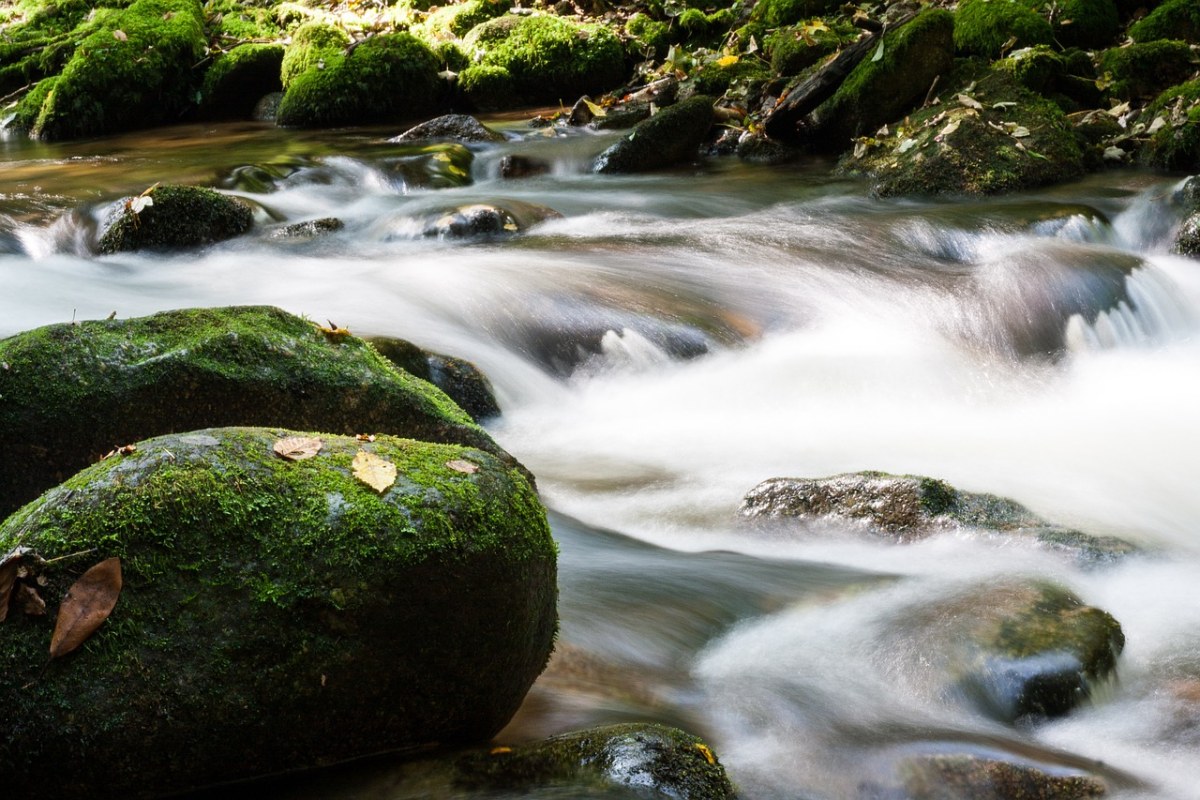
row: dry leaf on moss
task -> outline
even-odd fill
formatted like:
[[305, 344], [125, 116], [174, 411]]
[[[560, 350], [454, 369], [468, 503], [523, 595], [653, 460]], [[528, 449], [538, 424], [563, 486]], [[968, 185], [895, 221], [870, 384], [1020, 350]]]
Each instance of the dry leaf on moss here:
[[18, 549], [7, 555], [0, 561], [0, 622], [4, 622], [7, 617], [10, 599], [20, 563], [22, 552]]
[[394, 464], [372, 453], [360, 450], [353, 459], [352, 470], [354, 477], [381, 494], [394, 484], [397, 476], [397, 469]]
[[288, 437], [276, 441], [273, 446], [273, 451], [279, 456], [290, 461], [298, 461], [312, 458], [322, 449], [323, 443], [318, 437]]
[[50, 659], [63, 656], [75, 650], [87, 640], [109, 616], [117, 603], [122, 587], [120, 559], [115, 557], [101, 562], [86, 571], [69, 589], [60, 606], [50, 646]]
[[460, 459], [455, 459], [445, 463], [446, 467], [455, 471], [467, 474], [474, 474], [479, 470], [479, 466], [471, 462]]

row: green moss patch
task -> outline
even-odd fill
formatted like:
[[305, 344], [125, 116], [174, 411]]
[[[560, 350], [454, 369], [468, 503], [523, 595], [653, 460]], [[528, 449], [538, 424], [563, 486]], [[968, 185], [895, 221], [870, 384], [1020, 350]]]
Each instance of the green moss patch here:
[[288, 88], [299, 75], [314, 70], [332, 68], [340, 64], [344, 57], [344, 52], [351, 44], [348, 36], [342, 29], [320, 22], [308, 22], [299, 26], [292, 35], [290, 43], [287, 47], [281, 65], [281, 81], [284, 88]]
[[1150, 12], [1146, 17], [1132, 25], [1129, 30], [1129, 36], [1136, 42], [1146, 42], [1164, 39], [1184, 40], [1194, 44], [1200, 43], [1200, 6], [1193, 0], [1165, 0]]
[[858, 38], [859, 30], [845, 22], [830, 18], [822, 21], [819, 27], [808, 23], [803, 23], [783, 28], [766, 35], [763, 44], [773, 70], [778, 74], [787, 76], [796, 75]]
[[957, 50], [963, 54], [994, 58], [998, 57], [1011, 39], [1015, 38], [1012, 49], [1052, 43], [1054, 34], [1050, 23], [1027, 4], [1018, 0], [963, 0], [959, 5], [955, 20], [954, 41]]
[[[194, 247], [231, 238], [247, 232], [252, 226], [252, 211], [244, 203], [206, 188], [168, 185], [155, 188], [140, 198], [129, 198], [117, 212], [116, 219], [105, 229], [98, 242], [98, 251], [106, 254], [147, 249], [170, 249]], [[133, 203], [149, 203], [137, 211]]]
[[1110, 92], [1117, 97], [1128, 100], [1153, 97], [1169, 87], [1177, 85], [1187, 79], [1196, 69], [1191, 49], [1185, 42], [1163, 40], [1144, 43], [1134, 43], [1123, 47], [1109, 49], [1099, 56], [1099, 67]]
[[1142, 161], [1152, 167], [1163, 170], [1181, 172], [1195, 172], [1200, 170], [1200, 79], [1181, 84], [1164, 92], [1147, 108], [1142, 117], [1149, 129], [1153, 129], [1161, 117], [1162, 123], [1151, 136], [1141, 152]]
[[[274, 453], [275, 442], [296, 433], [279, 429], [207, 429], [140, 442], [135, 452], [92, 466], [13, 516], [0, 529], [0, 553], [20, 545], [53, 562], [41, 568], [50, 616], [10, 616], [0, 638], [0, 694], [12, 712], [11, 734], [0, 741], [0, 776], [14, 796], [143, 797], [428, 744], [484, 741], [504, 725], [549, 657], [556, 624], [555, 550], [540, 502], [521, 474], [483, 450], [381, 437], [370, 443], [318, 433], [322, 449], [308, 460], [288, 461]], [[113, 613], [78, 652], [45, 665], [58, 600], [86, 567], [113, 556], [120, 559], [125, 584]], [[364, 451], [396, 468], [395, 482], [380, 493], [355, 477], [354, 461]]]

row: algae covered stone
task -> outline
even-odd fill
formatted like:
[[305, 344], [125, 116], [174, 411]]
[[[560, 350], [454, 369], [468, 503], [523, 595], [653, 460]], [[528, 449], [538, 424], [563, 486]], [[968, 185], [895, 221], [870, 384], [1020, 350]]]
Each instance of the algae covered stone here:
[[389, 337], [374, 337], [369, 340], [373, 347], [396, 366], [413, 375], [433, 384], [443, 391], [476, 421], [499, 416], [500, 410], [490, 381], [476, 365], [460, 358], [430, 352], [406, 340]]
[[[0, 738], [0, 777], [11, 797], [147, 797], [392, 750], [485, 741], [505, 724], [548, 659], [556, 626], [556, 553], [540, 502], [521, 472], [482, 450], [379, 436], [373, 442], [317, 433], [321, 447], [312, 457], [293, 461], [275, 454], [276, 441], [299, 434], [283, 429], [225, 428], [201, 430], [138, 442], [135, 452], [93, 465], [12, 516], [0, 528], [0, 554], [21, 547], [50, 563], [37, 567], [49, 616], [10, 616], [0, 636], [0, 692], [10, 716], [7, 736]], [[58, 599], [84, 570], [107, 558], [119, 558], [125, 582], [114, 612], [76, 653], [45, 664]], [[356, 477], [353, 464], [363, 451], [395, 467], [396, 481], [379, 492]]]
[[120, 206], [101, 234], [97, 246], [100, 253], [108, 254], [147, 249], [162, 250], [195, 247], [228, 239], [249, 232], [253, 222], [252, 210], [245, 203], [204, 187], [166, 185], [154, 187], [139, 198], [128, 198], [124, 205]]
[[397, 369], [362, 340], [350, 335], [328, 334], [310, 322], [269, 306], [171, 311], [133, 320], [92, 321], [48, 326], [0, 340], [0, 396], [0, 446], [7, 455], [0, 466], [0, 513], [8, 513], [116, 447], [155, 435], [213, 426], [266, 424], [347, 434], [388, 433], [433, 441], [463, 443], [509, 457], [445, 395], [430, 384]]
[[602, 174], [635, 173], [662, 168], [696, 157], [698, 150], [714, 121], [713, 98], [699, 95], [662, 110], [634, 127], [633, 131], [605, 150], [597, 157], [594, 167], [595, 171]]
[[1019, 48], [1052, 43], [1054, 36], [1053, 30], [1049, 22], [1032, 8], [1029, 3], [1015, 0], [963, 0], [958, 6], [954, 30], [954, 42], [957, 49], [964, 54], [993, 58], [998, 57], [1008, 44], [1010, 48]]

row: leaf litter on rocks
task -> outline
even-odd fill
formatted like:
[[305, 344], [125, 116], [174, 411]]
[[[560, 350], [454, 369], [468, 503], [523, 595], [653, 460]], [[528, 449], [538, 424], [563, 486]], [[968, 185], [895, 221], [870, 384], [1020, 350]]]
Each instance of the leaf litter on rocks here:
[[122, 589], [121, 559], [114, 557], [100, 562], [89, 569], [69, 588], [60, 605], [50, 647], [50, 659], [58, 658], [76, 650], [92, 635], [109, 616], [115, 607]]
[[352, 463], [352, 474], [357, 479], [381, 494], [393, 485], [397, 476], [397, 469], [394, 464], [374, 454], [361, 449], [355, 456]]

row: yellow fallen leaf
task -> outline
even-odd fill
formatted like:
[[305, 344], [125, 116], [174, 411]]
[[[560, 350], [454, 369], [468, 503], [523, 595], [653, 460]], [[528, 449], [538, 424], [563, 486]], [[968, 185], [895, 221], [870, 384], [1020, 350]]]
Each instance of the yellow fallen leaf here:
[[605, 109], [596, 103], [585, 97], [586, 98], [582, 98], [587, 107], [594, 117], [604, 117], [608, 114]]
[[727, 55], [715, 60], [717, 65], [722, 68], [726, 68], [739, 62], [739, 57], [736, 55]]
[[312, 458], [322, 449], [323, 443], [319, 438], [311, 437], [289, 437], [275, 441], [273, 447], [275, 454], [289, 461], [297, 461]]
[[394, 484], [397, 476], [397, 469], [394, 464], [372, 453], [360, 450], [353, 459], [352, 466], [352, 473], [356, 479], [366, 484], [379, 493], [383, 493]]
[[716, 763], [715, 757], [710, 748], [706, 745], [702, 743], [695, 743], [694, 746], [711, 766]]
[[444, 465], [449, 469], [467, 474], [473, 474], [479, 471], [479, 466], [469, 461], [458, 459], [449, 461]]

